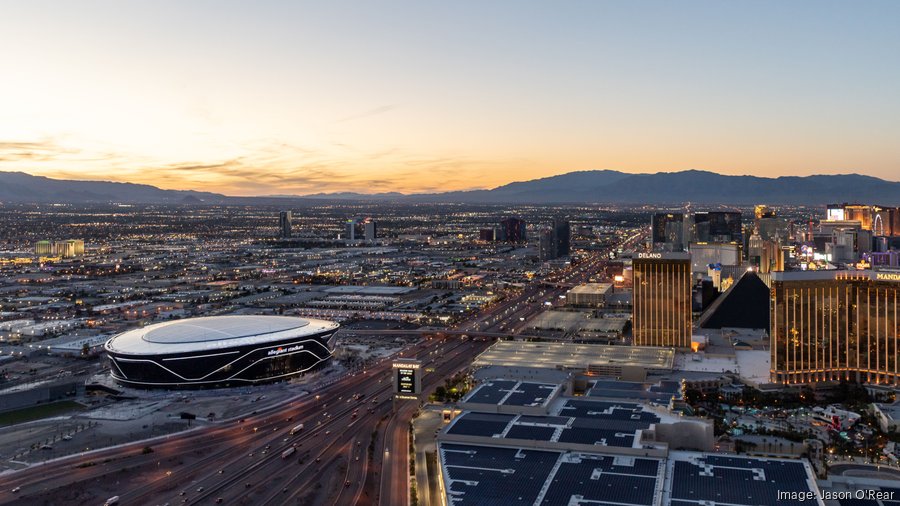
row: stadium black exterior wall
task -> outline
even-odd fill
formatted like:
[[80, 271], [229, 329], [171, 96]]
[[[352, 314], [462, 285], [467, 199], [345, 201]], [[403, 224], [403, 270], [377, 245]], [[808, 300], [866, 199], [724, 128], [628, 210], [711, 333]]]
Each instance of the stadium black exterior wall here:
[[335, 329], [313, 335], [289, 338], [285, 340], [210, 350], [206, 349], [177, 354], [148, 354], [144, 355], [124, 354], [107, 349], [112, 376], [119, 384], [140, 388], [208, 388], [256, 384], [284, 380], [324, 365], [332, 356]]

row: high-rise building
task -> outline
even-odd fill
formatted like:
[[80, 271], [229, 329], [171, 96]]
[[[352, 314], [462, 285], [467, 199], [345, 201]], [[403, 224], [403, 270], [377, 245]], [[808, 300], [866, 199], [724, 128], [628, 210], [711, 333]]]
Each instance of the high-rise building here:
[[651, 233], [652, 249], [660, 251], [672, 251], [679, 252], [684, 250], [684, 213], [654, 213], [651, 218]]
[[873, 225], [872, 229], [875, 236], [888, 237], [900, 237], [900, 207], [885, 207], [875, 206], [874, 210]]
[[345, 227], [345, 234], [344, 239], [348, 241], [355, 241], [357, 237], [357, 229], [358, 221], [355, 217], [347, 220]]
[[743, 234], [741, 212], [715, 211], [708, 212], [695, 212], [692, 218], [691, 242], [702, 243], [743, 243]]
[[764, 241], [759, 233], [758, 228], [754, 228], [754, 229], [748, 240], [748, 259], [751, 264], [761, 267], [762, 265], [762, 258], [764, 255]]
[[[832, 204], [827, 206], [826, 222], [856, 222], [862, 230], [872, 231], [874, 236], [900, 237], [900, 207], [887, 207], [875, 205], [853, 204]], [[849, 223], [838, 225], [853, 225]]]
[[485, 228], [479, 230], [479, 240], [486, 242], [492, 242], [496, 240], [496, 230], [493, 228]]
[[829, 204], [826, 209], [826, 221], [845, 221], [844, 204]]
[[569, 255], [570, 251], [570, 226], [569, 222], [561, 219], [554, 219], [550, 228], [546, 228], [539, 231], [539, 256], [542, 261], [550, 260]]
[[544, 229], [539, 231], [538, 235], [539, 257], [540, 261], [548, 261], [557, 258], [556, 246], [553, 235], [553, 231], [550, 229]]
[[900, 270], [878, 270], [839, 271], [780, 271], [773, 274], [770, 305], [771, 379], [775, 383], [796, 384], [845, 380], [881, 384], [900, 385]]
[[364, 225], [364, 234], [366, 242], [374, 242], [377, 236], [376, 232], [377, 230], [375, 221], [369, 218], [365, 220]]
[[65, 258], [70, 258], [84, 255], [84, 244], [83, 240], [79, 240], [69, 239], [70, 240], [58, 241], [53, 241], [52, 253], [57, 256]]
[[53, 247], [51, 241], [45, 240], [35, 242], [35, 255], [40, 256], [51, 256], [53, 252]]
[[707, 272], [707, 266], [711, 264], [718, 264], [724, 266], [736, 266], [741, 265], [743, 256], [742, 249], [742, 244], [732, 243], [690, 243], [690, 255], [692, 266], [692, 271], [696, 273], [703, 273]]
[[632, 316], [634, 344], [641, 346], [659, 346], [689, 348], [691, 344], [692, 330], [691, 283], [692, 279], [690, 254], [682, 253], [639, 253], [633, 261], [633, 309]]
[[512, 243], [527, 243], [526, 230], [526, 225], [525, 221], [519, 218], [511, 217], [501, 219], [500, 226], [500, 238], [497, 240]]
[[570, 255], [570, 222], [560, 219], [553, 219], [553, 240], [555, 244], [556, 254], [557, 257], [566, 256]]
[[769, 241], [773, 241], [779, 239], [786, 242], [793, 234], [791, 222], [783, 218], [771, 217], [765, 217], [760, 219], [756, 220], [756, 226], [762, 239]]
[[874, 210], [871, 206], [859, 204], [844, 204], [844, 219], [848, 221], [859, 221], [863, 230], [871, 230], [873, 221]]
[[290, 238], [292, 235], [292, 211], [281, 211], [279, 214], [279, 218], [280, 238]]
[[85, 251], [84, 246], [84, 241], [79, 239], [67, 239], [69, 240], [46, 241], [47, 240], [35, 242], [35, 254], [39, 256], [54, 256], [66, 258], [70, 258], [84, 255]]

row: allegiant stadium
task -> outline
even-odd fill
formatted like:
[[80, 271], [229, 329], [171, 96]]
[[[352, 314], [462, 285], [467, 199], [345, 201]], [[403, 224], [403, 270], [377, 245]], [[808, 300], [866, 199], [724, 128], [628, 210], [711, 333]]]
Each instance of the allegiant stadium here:
[[279, 316], [233, 315], [184, 319], [155, 324], [121, 333], [108, 340], [104, 346], [108, 355], [113, 379], [123, 385], [144, 388], [202, 388], [246, 385], [284, 380], [314, 369], [324, 364], [331, 358], [334, 347], [334, 336], [339, 327], [337, 323], [322, 320]]

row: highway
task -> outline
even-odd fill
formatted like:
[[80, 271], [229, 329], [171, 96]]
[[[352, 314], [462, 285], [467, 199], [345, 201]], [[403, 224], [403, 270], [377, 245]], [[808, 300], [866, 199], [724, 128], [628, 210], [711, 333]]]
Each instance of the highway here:
[[[343, 378], [317, 391], [281, 405], [263, 409], [254, 415], [148, 442], [141, 442], [77, 455], [0, 476], [0, 504], [71, 504], [100, 505], [110, 496], [119, 496], [121, 505], [227, 504], [248, 505], [287, 504], [310, 505], [404, 505], [409, 501], [409, 424], [420, 403], [413, 400], [395, 400], [392, 395], [391, 360], [384, 360], [366, 370]], [[513, 296], [491, 306], [445, 335], [435, 331], [399, 354], [423, 360], [422, 399], [449, 376], [469, 366], [474, 358], [491, 344], [491, 340], [460, 337], [460, 333], [509, 335], [521, 331], [528, 319], [556, 302], [567, 289], [562, 285], [586, 282], [602, 268], [605, 261], [600, 253], [589, 254], [577, 264], [551, 275], [555, 288], [536, 280]], [[292, 435], [290, 430], [302, 423], [304, 429]]]
[[[59, 504], [60, 497], [72, 504], [101, 504], [109, 496], [118, 495], [122, 504], [215, 504], [220, 497], [229, 504], [305, 504], [326, 504], [326, 496], [345, 501], [349, 496], [358, 503], [374, 502], [378, 487], [365, 478], [378, 478], [366, 468], [380, 464], [382, 455], [368, 451], [375, 429], [395, 410], [391, 394], [390, 361], [327, 387], [318, 393], [281, 408], [211, 428], [172, 436], [163, 442], [152, 444], [153, 453], [143, 454], [144, 442], [39, 465], [0, 478], [0, 504], [13, 503], [25, 499], [31, 504]], [[410, 354], [421, 357], [426, 367], [434, 367], [436, 371], [423, 377], [423, 388], [433, 388], [446, 376], [468, 365], [473, 357], [488, 346], [488, 342], [431, 338], [415, 346]], [[405, 460], [405, 428], [416, 406], [415, 401], [396, 401], [406, 423], [396, 421], [391, 427], [402, 426], [404, 437], [384, 437], [379, 447], [387, 451], [389, 462]], [[124, 488], [81, 500], [64, 495], [75, 486], [88, 488], [115, 477]], [[295, 454], [282, 460], [281, 453], [296, 444]], [[305, 429], [292, 437], [288, 432], [301, 423]], [[126, 485], [121, 474], [136, 475]], [[22, 487], [18, 495], [11, 492], [14, 487]]]

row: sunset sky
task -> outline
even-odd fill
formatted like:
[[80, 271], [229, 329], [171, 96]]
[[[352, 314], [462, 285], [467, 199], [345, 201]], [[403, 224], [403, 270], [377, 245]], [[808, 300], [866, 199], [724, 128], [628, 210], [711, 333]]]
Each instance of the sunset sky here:
[[900, 181], [900, 2], [756, 1], [749, 2], [603, 1], [268, 1], [0, 1], [0, 169], [63, 178], [126, 181], [239, 195], [300, 194], [337, 191], [409, 192], [483, 188], [578, 170], [601, 169], [647, 172], [693, 169], [768, 176], [855, 172]]

